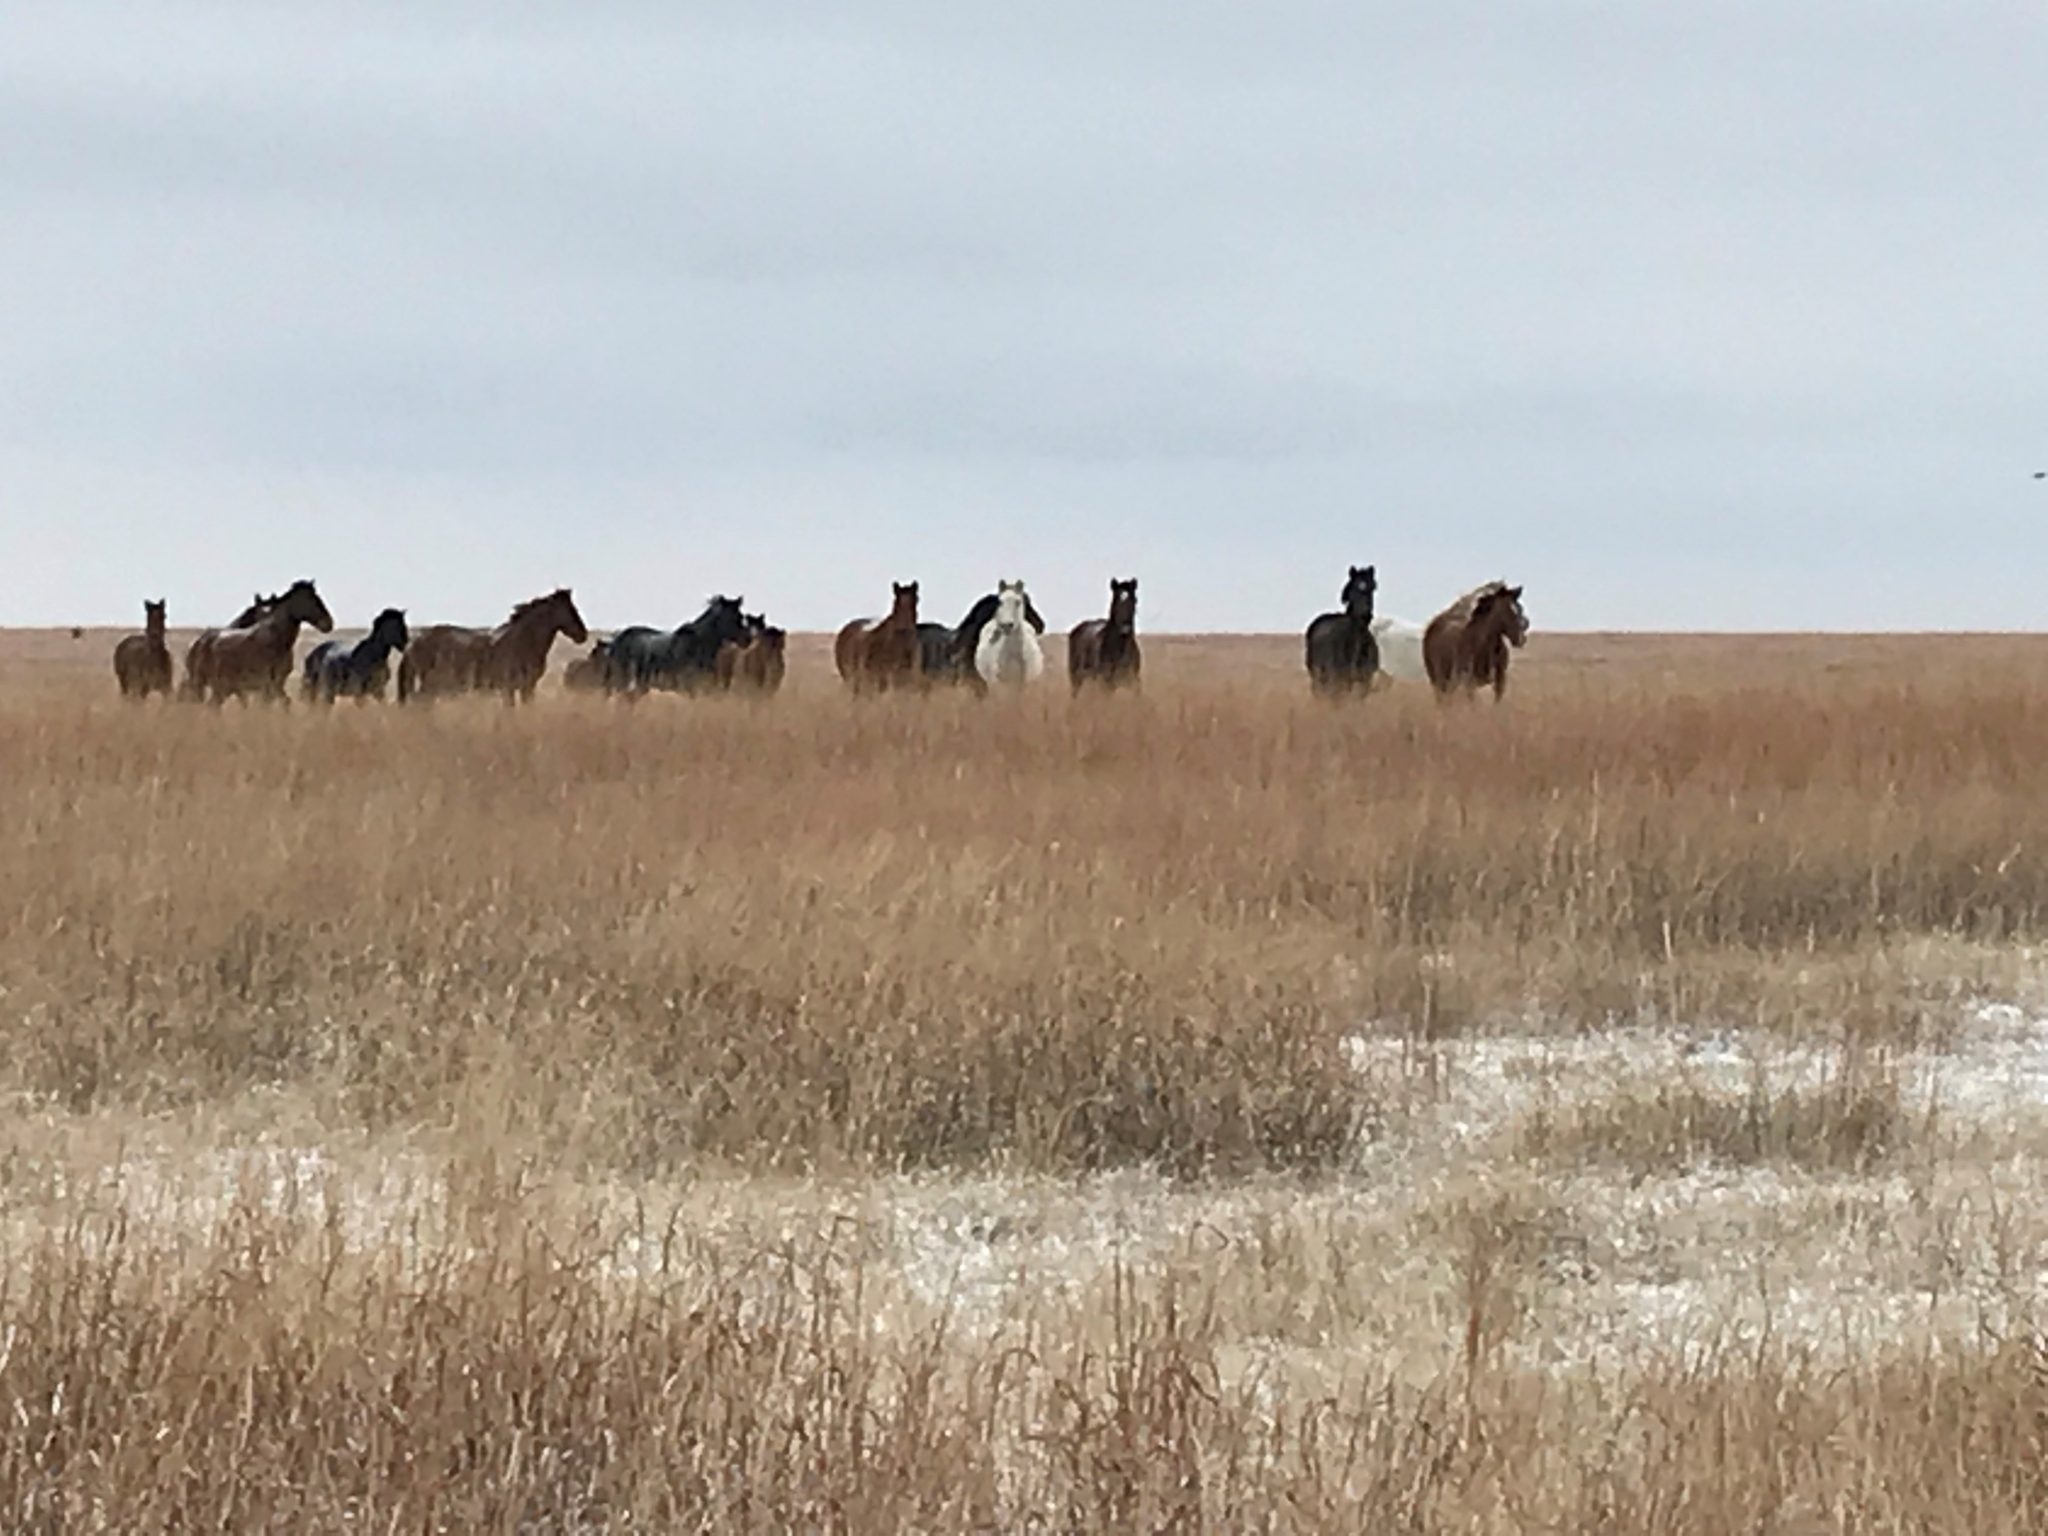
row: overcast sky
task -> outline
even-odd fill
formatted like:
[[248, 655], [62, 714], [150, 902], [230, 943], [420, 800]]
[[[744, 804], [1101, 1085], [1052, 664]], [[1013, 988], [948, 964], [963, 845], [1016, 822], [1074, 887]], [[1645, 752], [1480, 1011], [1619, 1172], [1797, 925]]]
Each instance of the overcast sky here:
[[2047, 616], [2048, 242], [2048, 7], [1955, 0], [1328, 0], [832, 0], [828, 3], [52, 3], [0, 23], [0, 623], [116, 622], [162, 594], [176, 623], [221, 622], [255, 589], [312, 574], [345, 625], [395, 602], [419, 619], [495, 620], [514, 599], [568, 582], [593, 625], [681, 621], [719, 589], [805, 629], [885, 606], [891, 578], [922, 578], [928, 609], [951, 616], [1001, 576], [1021, 575], [1058, 625], [1103, 609], [1110, 575], [1142, 578], [1142, 622], [1159, 629], [1291, 629], [1334, 601], [1348, 563], [1378, 563], [1382, 610], [1421, 617], [1482, 578], [1523, 581], [1537, 627], [2040, 627]]

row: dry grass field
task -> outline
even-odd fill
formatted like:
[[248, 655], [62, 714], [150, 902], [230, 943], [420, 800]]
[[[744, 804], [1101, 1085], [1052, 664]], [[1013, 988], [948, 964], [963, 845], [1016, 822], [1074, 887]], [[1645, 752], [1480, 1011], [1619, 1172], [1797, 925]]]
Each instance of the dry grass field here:
[[5, 1530], [1307, 1530], [1453, 1532], [2040, 1532], [2048, 1496], [2048, 642], [2029, 638], [1538, 636], [1504, 705], [1445, 710], [1410, 689], [1337, 709], [1308, 699], [1293, 639], [1156, 638], [1142, 696], [1069, 702], [1063, 682], [1018, 701], [844, 699], [810, 638], [779, 698], [365, 708], [126, 707], [114, 697], [108, 633], [0, 637], [0, 1517]]

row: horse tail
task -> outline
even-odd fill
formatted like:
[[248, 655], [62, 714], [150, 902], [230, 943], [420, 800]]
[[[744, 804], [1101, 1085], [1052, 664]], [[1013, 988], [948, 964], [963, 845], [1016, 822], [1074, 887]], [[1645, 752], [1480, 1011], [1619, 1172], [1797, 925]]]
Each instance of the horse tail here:
[[417, 688], [415, 652], [409, 648], [402, 658], [398, 669], [397, 684], [398, 701], [403, 704], [412, 698]]

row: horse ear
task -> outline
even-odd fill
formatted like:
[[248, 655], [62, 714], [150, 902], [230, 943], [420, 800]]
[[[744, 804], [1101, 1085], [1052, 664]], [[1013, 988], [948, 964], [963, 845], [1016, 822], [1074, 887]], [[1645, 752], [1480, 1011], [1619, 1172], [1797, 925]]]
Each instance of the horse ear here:
[[1506, 589], [1506, 595], [1511, 599], [1519, 602], [1522, 596], [1524, 588], [1519, 585]]

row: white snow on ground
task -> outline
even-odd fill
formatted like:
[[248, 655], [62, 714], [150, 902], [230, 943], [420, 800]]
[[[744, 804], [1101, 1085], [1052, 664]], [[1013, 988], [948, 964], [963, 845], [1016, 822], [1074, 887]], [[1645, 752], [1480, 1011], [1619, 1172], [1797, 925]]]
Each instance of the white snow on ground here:
[[[2034, 1215], [2048, 1174], [2048, 1012], [2011, 1000], [1971, 1000], [1944, 1050], [1892, 1054], [1881, 1063], [1950, 1146], [1974, 1137], [1975, 1156], [1898, 1160], [1873, 1177], [1706, 1164], [1656, 1176], [1622, 1168], [1518, 1168], [1511, 1151], [1516, 1123], [1531, 1112], [1672, 1080], [1729, 1096], [1823, 1082], [1842, 1068], [1836, 1048], [1796, 1046], [1762, 1032], [1620, 1028], [1593, 1034], [1510, 1034], [1419, 1044], [1366, 1029], [1344, 1043], [1359, 1073], [1403, 1089], [1400, 1107], [1372, 1129], [1352, 1174], [1323, 1181], [1184, 1186], [1138, 1171], [1072, 1182], [992, 1176], [826, 1181], [708, 1178], [675, 1188], [560, 1186], [535, 1171], [536, 1209], [588, 1211], [604, 1226], [618, 1283], [642, 1284], [677, 1246], [749, 1256], [792, 1255], [815, 1276], [857, 1276], [873, 1328], [926, 1329], [942, 1314], [956, 1331], [979, 1336], [1102, 1306], [1119, 1264], [1146, 1278], [1172, 1268], [1235, 1320], [1246, 1370], [1437, 1367], [1464, 1326], [1460, 1214], [1497, 1199], [1529, 1205], [1530, 1247], [1512, 1277], [1521, 1319], [1507, 1334], [1512, 1357], [1549, 1368], [1605, 1370], [1654, 1348], [1678, 1355], [1772, 1338], [1851, 1353], [1907, 1340], [1964, 1343], [2048, 1307], [2048, 1221]], [[424, 1150], [281, 1140], [205, 1150], [132, 1145], [103, 1163], [61, 1160], [10, 1188], [0, 1238], [31, 1229], [39, 1208], [95, 1209], [166, 1237], [206, 1230], [245, 1207], [333, 1225], [353, 1247], [453, 1243], [451, 1169]]]

